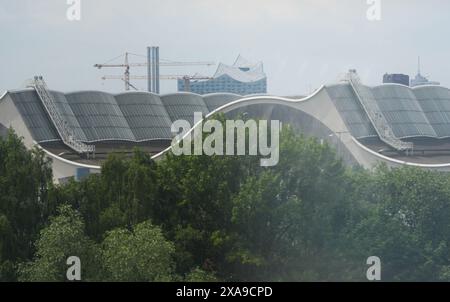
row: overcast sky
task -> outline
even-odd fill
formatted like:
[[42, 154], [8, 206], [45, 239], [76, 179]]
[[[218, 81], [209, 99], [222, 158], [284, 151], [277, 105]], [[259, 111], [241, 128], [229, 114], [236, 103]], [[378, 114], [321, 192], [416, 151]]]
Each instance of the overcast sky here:
[[[251, 61], [263, 61], [268, 78], [268, 92], [277, 95], [289, 95], [304, 94], [322, 84], [335, 82], [348, 68], [356, 68], [366, 84], [375, 85], [381, 83], [384, 72], [396, 72], [414, 75], [417, 69], [417, 55], [422, 57], [422, 74], [450, 88], [450, 0], [381, 0], [381, 21], [369, 21], [366, 16], [369, 6], [366, 0], [132, 0], [81, 0], [81, 21], [69, 21], [65, 15], [69, 6], [66, 0], [0, 0], [0, 92], [21, 87], [26, 79], [42, 73], [51, 89], [68, 91], [92, 89], [118, 92], [123, 90], [123, 84], [116, 80], [102, 81], [101, 76], [106, 74], [119, 75], [123, 71], [115, 68], [99, 70], [92, 67], [94, 63], [102, 63], [127, 51], [144, 55], [148, 45], [160, 46], [160, 58], [177, 61], [211, 61], [232, 64], [239, 53]], [[164, 67], [160, 74], [195, 74], [212, 75], [216, 67]], [[176, 91], [176, 81], [162, 81], [161, 93]], [[145, 75], [145, 68], [133, 68], [131, 74]], [[137, 87], [145, 89], [146, 84], [143, 80], [133, 82]], [[145, 58], [135, 57], [134, 62], [145, 61]]]

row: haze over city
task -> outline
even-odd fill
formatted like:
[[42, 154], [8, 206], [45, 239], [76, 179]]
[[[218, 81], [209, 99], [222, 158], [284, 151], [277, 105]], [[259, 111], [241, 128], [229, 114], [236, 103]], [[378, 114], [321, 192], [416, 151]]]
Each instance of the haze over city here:
[[[148, 46], [160, 46], [161, 58], [176, 61], [211, 61], [232, 64], [238, 53], [252, 61], [262, 61], [268, 78], [268, 93], [278, 95], [294, 95], [305, 94], [325, 83], [335, 82], [349, 68], [356, 68], [365, 84], [380, 85], [384, 72], [405, 73], [414, 76], [417, 70], [417, 56], [421, 56], [423, 74], [447, 87], [450, 83], [447, 38], [450, 28], [447, 13], [450, 8], [450, 3], [442, 0], [422, 1], [415, 0], [381, 1], [381, 21], [369, 21], [366, 16], [369, 4], [365, 1], [284, 0], [280, 1], [256, 0], [179, 1], [175, 0], [155, 1], [134, 0], [130, 1], [104, 0], [82, 1], [81, 21], [69, 21], [65, 15], [69, 5], [64, 1], [47, 0], [37, 1], [14, 1], [0, 0], [0, 34], [2, 41], [0, 56], [2, 63], [0, 74], [0, 91], [19, 88], [25, 80], [36, 74], [42, 74], [53, 89], [68, 91], [93, 89], [114, 92], [123, 91], [123, 83], [116, 80], [102, 81], [101, 77], [106, 74], [120, 75], [123, 71], [118, 69], [97, 70], [92, 67], [97, 63], [102, 63], [127, 51], [144, 55]], [[215, 72], [216, 66], [162, 67], [161, 74], [199, 74], [210, 76]], [[161, 81], [161, 93], [176, 91], [176, 81]], [[135, 75], [145, 75], [145, 68], [132, 68], [131, 73]], [[136, 87], [145, 90], [146, 81], [133, 81]], [[145, 58], [134, 57], [133, 62], [145, 61]]]
[[[416, 293], [422, 282], [450, 282], [450, 90], [449, 61], [450, 1], [438, 0], [17, 0], [0, 0], [0, 288], [15, 294], [41, 292], [50, 297], [59, 286], [39, 286], [40, 282], [61, 282], [71, 295], [98, 288], [102, 300], [105, 293], [129, 298], [140, 289], [153, 298], [161, 294], [164, 299], [191, 297], [208, 300], [218, 297], [260, 297], [284, 300], [280, 297], [307, 296], [304, 290], [311, 285], [312, 294], [358, 296], [347, 284], [342, 288], [332, 282], [401, 283], [401, 293]], [[9, 282], [33, 283], [30, 289]], [[413, 282], [411, 290], [405, 290], [405, 282]], [[379, 299], [387, 295], [383, 284]], [[376, 287], [370, 289], [371, 298], [378, 292]]]

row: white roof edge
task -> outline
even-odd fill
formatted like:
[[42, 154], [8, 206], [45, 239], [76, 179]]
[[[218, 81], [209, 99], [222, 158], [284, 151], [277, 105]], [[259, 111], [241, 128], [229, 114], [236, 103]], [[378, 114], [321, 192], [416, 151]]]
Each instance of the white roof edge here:
[[[325, 86], [323, 85], [313, 93], [305, 98], [297, 99], [291, 99], [282, 97], [272, 96], [261, 96], [245, 97], [231, 102], [221, 106], [217, 108], [209, 113], [202, 119], [191, 127], [179, 141], [181, 141], [187, 136], [199, 125], [206, 119], [215, 114], [227, 108], [239, 103], [261, 99], [269, 99], [284, 102], [291, 103], [295, 103], [304, 102], [308, 101], [314, 97], [323, 90]], [[163, 155], [171, 150], [172, 146], [170, 146], [155, 155], [151, 156], [152, 159], [156, 159]]]
[[213, 92], [215, 93], [210, 93], [202, 95], [202, 97], [219, 96], [225, 95], [236, 96], [242, 98], [242, 95], [240, 95], [235, 93], [225, 92]]
[[[382, 83], [384, 84], [371, 86], [363, 84], [363, 85], [372, 89], [377, 88], [382, 88], [388, 86], [397, 86], [405, 88], [412, 90], [417, 90], [425, 88], [440, 88], [450, 90], [450, 88], [440, 85], [426, 85], [414, 86], [414, 87], [396, 83]], [[325, 88], [343, 85], [349, 85], [349, 83], [344, 81], [336, 83], [326, 84], [325, 83]]]
[[155, 96], [159, 97], [162, 95], [151, 92], [147, 91], [124, 91], [126, 92], [122, 92], [114, 94], [114, 96], [119, 96], [131, 94], [143, 94]]
[[3, 100], [9, 92], [7, 89], [0, 97], [0, 102], [4, 101]]
[[177, 91], [179, 92], [174, 92], [162, 94], [158, 95], [161, 97], [176, 95], [190, 95], [202, 97], [202, 95], [192, 92], [182, 91]]
[[58, 160], [67, 164], [73, 165], [74, 166], [83, 168], [96, 169], [100, 170], [101, 168], [101, 166], [92, 165], [84, 164], [68, 160], [61, 157], [52, 153], [41, 146], [36, 142], [34, 142], [35, 145], [50, 157]]
[[[113, 96], [115, 96], [115, 94], [108, 92], [97, 90], [91, 90], [87, 89], [89, 90], [79, 90], [71, 91], [63, 93], [65, 95], [69, 95], [83, 93], [90, 93], [94, 92], [97, 93], [101, 93]], [[50, 90], [52, 90], [51, 88]]]
[[35, 89], [32, 88], [20, 88], [16, 89], [11, 89], [6, 92], [12, 93], [15, 93], [27, 91], [31, 91]]
[[441, 85], [434, 85], [430, 84], [428, 85], [420, 85], [412, 87], [410, 86], [411, 89], [416, 90], [423, 88], [441, 88], [445, 89], [450, 90], [449, 88]]

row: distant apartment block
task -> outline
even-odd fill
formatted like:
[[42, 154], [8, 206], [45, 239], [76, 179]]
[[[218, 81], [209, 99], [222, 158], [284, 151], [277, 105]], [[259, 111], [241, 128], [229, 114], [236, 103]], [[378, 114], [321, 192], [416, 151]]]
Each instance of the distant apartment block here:
[[402, 74], [388, 74], [386, 73], [383, 77], [383, 83], [387, 84], [388, 83], [392, 83], [399, 84], [407, 86], [409, 86], [410, 82], [410, 79], [408, 75]]

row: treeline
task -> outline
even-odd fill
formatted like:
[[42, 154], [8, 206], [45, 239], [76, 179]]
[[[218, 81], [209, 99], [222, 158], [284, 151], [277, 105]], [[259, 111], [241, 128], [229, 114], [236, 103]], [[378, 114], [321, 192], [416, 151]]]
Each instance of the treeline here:
[[169, 156], [155, 164], [147, 154], [137, 150], [131, 159], [113, 155], [104, 163], [101, 174], [91, 175], [83, 181], [59, 185], [53, 185], [50, 164], [39, 150], [28, 151], [12, 131], [7, 138], [0, 140], [0, 281], [66, 281], [67, 257], [76, 256], [81, 258], [82, 280], [87, 281], [315, 281], [366, 281], [367, 257], [377, 255], [382, 261], [382, 281], [450, 281], [450, 175], [411, 168], [391, 169], [382, 166], [374, 171], [345, 167], [328, 145], [297, 135], [292, 129], [285, 127], [280, 136], [280, 164], [269, 168], [260, 168], [258, 156]]

